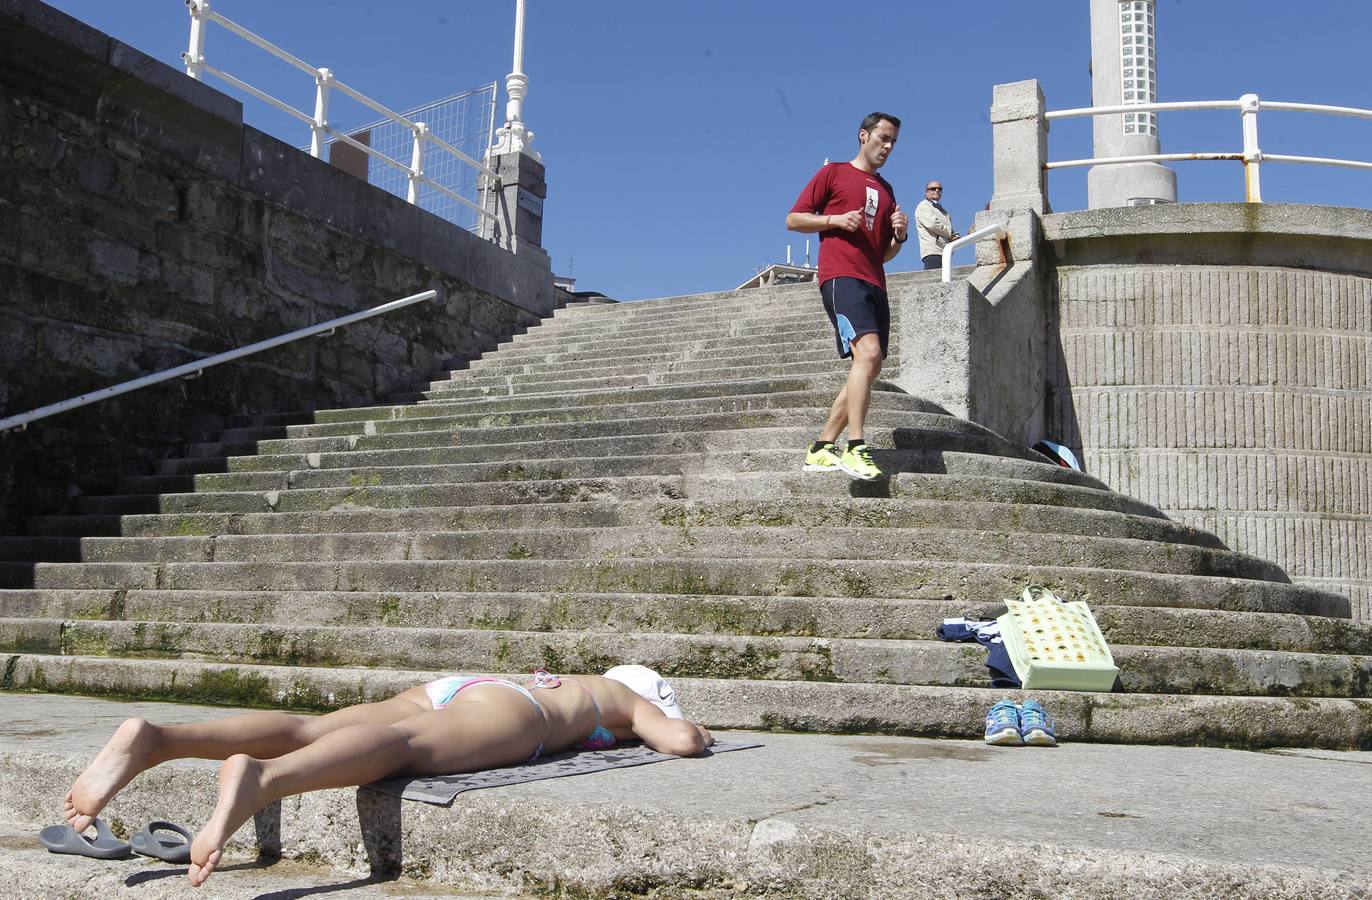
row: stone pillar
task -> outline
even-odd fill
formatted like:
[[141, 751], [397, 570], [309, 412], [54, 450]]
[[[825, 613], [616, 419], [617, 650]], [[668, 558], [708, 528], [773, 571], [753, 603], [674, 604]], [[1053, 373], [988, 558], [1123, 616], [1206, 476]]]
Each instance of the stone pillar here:
[[547, 193], [544, 165], [527, 152], [499, 153], [492, 151], [485, 163], [499, 174], [499, 182], [484, 174], [478, 182], [482, 207], [494, 215], [494, 219], [482, 217], [478, 233], [482, 237], [496, 243], [519, 256], [551, 269], [551, 259], [541, 246], [541, 237], [544, 201]]
[[1044, 166], [1047, 160], [1047, 140], [1048, 124], [1044, 117], [1045, 105], [1044, 96], [1036, 79], [995, 86], [992, 106], [994, 191], [991, 203], [991, 209], [1029, 209], [1041, 215], [1049, 211], [1045, 182]]
[[[1157, 101], [1155, 0], [1090, 0], [1092, 105], [1100, 107]], [[1088, 206], [1092, 209], [1177, 201], [1176, 173], [1158, 163], [1132, 163], [1092, 167], [1088, 173]], [[1093, 117], [1093, 157], [1100, 158], [1159, 154], [1161, 148], [1156, 113], [1132, 113]]]

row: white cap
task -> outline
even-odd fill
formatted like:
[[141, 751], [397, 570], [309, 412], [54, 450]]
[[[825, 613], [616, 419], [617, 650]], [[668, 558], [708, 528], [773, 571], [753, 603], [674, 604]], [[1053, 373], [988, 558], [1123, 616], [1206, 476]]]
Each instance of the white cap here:
[[604, 677], [621, 683], [640, 696], [659, 707], [669, 718], [684, 719], [684, 715], [677, 701], [674, 689], [656, 672], [642, 665], [621, 665], [612, 668], [604, 673]]

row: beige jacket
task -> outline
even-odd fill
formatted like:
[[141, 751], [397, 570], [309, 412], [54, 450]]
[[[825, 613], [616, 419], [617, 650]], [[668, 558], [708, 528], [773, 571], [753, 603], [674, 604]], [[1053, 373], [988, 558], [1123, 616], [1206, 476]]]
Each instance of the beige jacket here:
[[942, 249], [953, 238], [954, 232], [950, 217], [927, 199], [918, 204], [915, 214], [915, 221], [919, 242], [919, 251], [921, 258], [931, 255], [942, 255]]

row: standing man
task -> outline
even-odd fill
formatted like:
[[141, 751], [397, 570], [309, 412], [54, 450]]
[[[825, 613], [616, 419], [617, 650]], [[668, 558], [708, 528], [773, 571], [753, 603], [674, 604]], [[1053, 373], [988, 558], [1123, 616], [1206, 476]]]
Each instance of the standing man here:
[[[908, 237], [908, 217], [897, 204], [890, 184], [876, 172], [887, 160], [897, 141], [900, 119], [876, 111], [863, 118], [858, 132], [859, 152], [850, 162], [826, 164], [809, 182], [785, 220], [788, 230], [820, 234], [818, 278], [824, 307], [834, 328], [839, 357], [852, 359], [846, 383], [837, 396], [822, 432], [806, 453], [805, 472], [842, 471], [857, 479], [872, 480], [884, 474], [873, 462], [863, 436], [871, 389], [887, 354], [889, 339], [889, 309], [883, 264], [895, 257]], [[846, 426], [848, 435], [847, 446], [840, 457], [834, 444]]]
[[925, 270], [938, 269], [942, 266], [942, 252], [947, 243], [962, 236], [952, 229], [951, 219], [941, 203], [943, 188], [939, 181], [931, 181], [926, 186], [925, 197], [916, 208], [916, 228], [919, 240], [919, 249]]

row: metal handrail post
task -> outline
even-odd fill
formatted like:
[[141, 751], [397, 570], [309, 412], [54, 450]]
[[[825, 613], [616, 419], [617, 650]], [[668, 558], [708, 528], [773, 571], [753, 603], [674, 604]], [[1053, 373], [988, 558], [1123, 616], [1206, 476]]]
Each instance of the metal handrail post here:
[[207, 25], [206, 14], [210, 12], [210, 0], [185, 0], [191, 19], [191, 28], [187, 51], [184, 55], [187, 76], [201, 81], [203, 69], [205, 38]]
[[1258, 114], [1261, 106], [1259, 96], [1250, 92], [1240, 97], [1239, 102], [1242, 122], [1243, 142], [1243, 161], [1247, 202], [1262, 203], [1260, 169], [1262, 158], [1258, 137]]
[[947, 244], [943, 249], [941, 267], [941, 282], [950, 283], [951, 279], [952, 257], [954, 251], [968, 245], [973, 244], [983, 238], [1001, 236], [1006, 232], [1002, 224], [993, 224], [972, 232]]
[[407, 178], [408, 182], [407, 199], [410, 204], [418, 204], [420, 196], [421, 186], [424, 180], [424, 145], [428, 130], [426, 123], [416, 122], [413, 129], [413, 143], [411, 167]]
[[330, 96], [330, 85], [333, 79], [332, 72], [327, 68], [320, 68], [316, 75], [316, 94], [315, 111], [312, 123], [311, 155], [316, 158], [322, 158], [323, 150], [328, 132], [328, 108]]
[[236, 349], [181, 365], [159, 373], [138, 378], [21, 414], [0, 419], [0, 433], [11, 430], [24, 431], [31, 422], [118, 396], [173, 379], [198, 377], [205, 369], [278, 347], [308, 337], [331, 334], [338, 328], [379, 315], [435, 298], [438, 291], [430, 290], [380, 305], [376, 307], [347, 315]]

